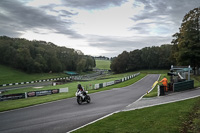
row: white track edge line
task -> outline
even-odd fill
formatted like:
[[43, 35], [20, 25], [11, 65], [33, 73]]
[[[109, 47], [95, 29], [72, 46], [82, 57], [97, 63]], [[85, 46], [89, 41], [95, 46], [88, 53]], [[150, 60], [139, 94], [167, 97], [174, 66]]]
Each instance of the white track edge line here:
[[126, 111], [132, 111], [137, 109], [141, 109], [154, 106], [166, 104], [171, 103], [182, 101], [194, 98], [199, 97], [200, 95], [196, 95], [196, 96], [189, 97], [187, 98], [179, 99], [171, 101], [161, 103], [149, 105], [138, 107], [126, 110], [121, 110], [125, 112]]
[[116, 111], [114, 112], [109, 114], [95, 120], [86, 124], [74, 129], [67, 132], [65, 133], [70, 133], [82, 128], [83, 128], [98, 121], [108, 117], [116, 113], [122, 112], [120, 111]]

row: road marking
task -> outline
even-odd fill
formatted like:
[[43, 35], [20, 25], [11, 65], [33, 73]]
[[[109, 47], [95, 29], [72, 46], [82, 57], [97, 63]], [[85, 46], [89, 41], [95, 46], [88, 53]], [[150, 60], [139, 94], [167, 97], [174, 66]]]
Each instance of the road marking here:
[[159, 79], [161, 75], [162, 74], [160, 74], [156, 82], [157, 82], [156, 85], [154, 82], [154, 84], [151, 89], [151, 90], [148, 91], [149, 94], [152, 90], [153, 90], [158, 82]]
[[95, 120], [84, 125], [79, 127], [65, 133], [70, 133], [82, 128], [94, 123], [98, 121], [108, 117], [116, 113], [122, 112], [120, 111], [116, 111], [114, 112], [109, 114]]
[[200, 96], [200, 95], [196, 95], [196, 96], [189, 97], [187, 98], [179, 99], [171, 101], [164, 102], [156, 104], [148, 105], [134, 108], [125, 110], [121, 110], [124, 111], [132, 111], [137, 109], [141, 109], [154, 106], [166, 104], [171, 103], [177, 102], [190, 99], [195, 98]]

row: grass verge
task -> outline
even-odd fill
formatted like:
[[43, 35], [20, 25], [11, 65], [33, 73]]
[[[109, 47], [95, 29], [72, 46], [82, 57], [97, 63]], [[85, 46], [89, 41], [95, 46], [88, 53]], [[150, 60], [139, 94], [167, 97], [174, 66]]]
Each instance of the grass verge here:
[[96, 132], [101, 133], [151, 133], [163, 133], [161, 132], [170, 133], [174, 133], [181, 132], [183, 127], [185, 126], [184, 123], [188, 120], [188, 116], [193, 109], [195, 105], [199, 105], [200, 101], [200, 97], [192, 99], [163, 105], [161, 105], [147, 108], [131, 111], [118, 113], [99, 121], [80, 129], [74, 132], [75, 133], [81, 133], [83, 132], [92, 133]]
[[96, 68], [103, 69], [110, 70], [110, 66], [111, 62], [110, 60], [95, 60], [96, 62]]
[[0, 65], [0, 85], [4, 84], [13, 83], [26, 82], [39, 80], [44, 79], [56, 78], [61, 77], [66, 77], [67, 75], [63, 73], [39, 73], [31, 74], [25, 73], [16, 69], [2, 65]]

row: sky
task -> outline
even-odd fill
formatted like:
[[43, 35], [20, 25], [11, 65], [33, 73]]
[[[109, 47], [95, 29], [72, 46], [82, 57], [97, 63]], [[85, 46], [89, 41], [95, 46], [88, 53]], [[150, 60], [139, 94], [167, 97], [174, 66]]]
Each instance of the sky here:
[[165, 44], [170, 44], [172, 40], [172, 35], [177, 32], [178, 32], [184, 15], [193, 9], [200, 6], [200, 0], [0, 0], [0, 36], [6, 36], [20, 38], [24, 38], [30, 40], [40, 40], [53, 43], [59, 46], [63, 46], [77, 50], [81, 50], [85, 55], [113, 57], [117, 56], [124, 51], [132, 51], [136, 49], [141, 49], [145, 47], [158, 46]]

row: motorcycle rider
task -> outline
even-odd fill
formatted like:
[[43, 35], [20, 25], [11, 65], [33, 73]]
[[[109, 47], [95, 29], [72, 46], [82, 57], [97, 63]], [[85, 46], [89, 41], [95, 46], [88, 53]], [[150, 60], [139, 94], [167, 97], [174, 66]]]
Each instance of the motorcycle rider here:
[[86, 95], [84, 90], [82, 86], [80, 85], [82, 84], [78, 84], [77, 90], [78, 94], [80, 92], [83, 99], [85, 98], [85, 94]]

